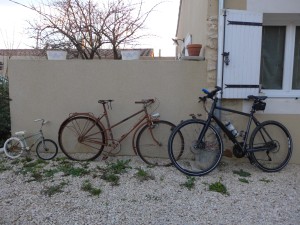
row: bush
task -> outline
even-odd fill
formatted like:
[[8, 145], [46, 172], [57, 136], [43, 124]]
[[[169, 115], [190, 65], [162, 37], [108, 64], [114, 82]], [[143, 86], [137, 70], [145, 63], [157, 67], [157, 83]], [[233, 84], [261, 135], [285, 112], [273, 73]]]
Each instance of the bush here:
[[8, 79], [0, 75], [0, 147], [2, 147], [6, 139], [10, 137], [11, 135], [11, 128], [10, 109], [9, 104], [10, 100], [9, 95], [9, 90]]

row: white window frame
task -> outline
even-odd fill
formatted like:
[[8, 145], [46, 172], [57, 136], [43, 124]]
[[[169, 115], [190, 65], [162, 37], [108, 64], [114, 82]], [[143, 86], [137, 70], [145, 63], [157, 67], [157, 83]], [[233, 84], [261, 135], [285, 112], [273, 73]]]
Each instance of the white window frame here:
[[284, 19], [280, 19], [280, 14], [278, 14], [278, 19], [274, 20], [266, 21], [263, 22], [263, 26], [286, 26], [285, 49], [284, 55], [284, 59], [283, 80], [282, 89], [278, 90], [266, 89], [261, 89], [261, 92], [269, 97], [299, 97], [300, 95], [300, 90], [293, 90], [292, 87], [292, 80], [294, 64], [295, 39], [296, 35], [296, 26], [300, 26], [300, 21], [291, 21], [288, 17], [284, 17]]

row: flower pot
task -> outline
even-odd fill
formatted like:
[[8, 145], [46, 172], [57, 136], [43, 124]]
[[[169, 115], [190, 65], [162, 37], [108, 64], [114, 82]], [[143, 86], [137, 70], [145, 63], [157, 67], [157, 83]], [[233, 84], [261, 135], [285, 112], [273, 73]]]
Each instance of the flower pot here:
[[202, 46], [201, 44], [189, 44], [188, 46], [187, 44], [187, 48], [189, 56], [199, 56]]
[[47, 56], [48, 60], [65, 60], [67, 55], [67, 52], [62, 50], [47, 50]]
[[121, 51], [122, 59], [123, 60], [136, 60], [140, 58], [141, 51], [139, 50], [123, 50]]

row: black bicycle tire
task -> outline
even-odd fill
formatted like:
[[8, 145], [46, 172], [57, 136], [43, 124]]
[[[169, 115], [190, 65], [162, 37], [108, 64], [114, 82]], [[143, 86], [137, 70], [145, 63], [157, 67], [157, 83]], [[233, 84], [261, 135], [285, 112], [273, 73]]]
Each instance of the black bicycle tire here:
[[[168, 150], [169, 156], [174, 166], [181, 172], [189, 176], [202, 176], [207, 174], [214, 170], [218, 165], [222, 157], [223, 151], [223, 142], [220, 136], [220, 135], [214, 126], [210, 125], [209, 124], [209, 129], [211, 129], [215, 135], [216, 138], [218, 143], [218, 151], [219, 151], [216, 155], [216, 160], [213, 161], [212, 164], [205, 169], [197, 172], [189, 170], [184, 168], [178, 163], [178, 159], [175, 158], [173, 152], [173, 140], [177, 133], [180, 132], [183, 136], [184, 140], [184, 144], [185, 146], [190, 144], [188, 139], [184, 136], [185, 134], [181, 129], [189, 125], [194, 124], [201, 124], [201, 125], [205, 126], [206, 122], [202, 120], [194, 119], [190, 119], [181, 123], [177, 126], [175, 128], [171, 134], [169, 140], [168, 146]], [[184, 151], [191, 151], [185, 148], [184, 148]], [[181, 160], [185, 158], [184, 154], [180, 160]]]
[[[166, 149], [165, 156], [162, 156], [162, 158], [158, 158], [158, 159], [156, 162], [152, 161], [150, 161], [151, 157], [146, 157], [142, 147], [141, 146], [141, 142], [142, 136], [146, 135], [149, 136], [146, 133], [146, 131], [149, 127], [149, 125], [147, 124], [141, 128], [137, 136], [136, 141], [136, 145], [137, 153], [142, 160], [149, 165], [160, 166], [170, 166], [172, 163], [169, 158], [168, 155], [168, 139], [170, 134], [167, 135], [166, 140], [166, 142], [162, 144], [162, 146], [166, 146]], [[167, 130], [170, 129], [170, 133], [171, 133], [175, 126], [174, 124], [168, 121], [163, 120], [159, 120], [157, 121], [153, 121], [154, 125], [159, 125], [157, 124], [163, 125], [161, 124], [169, 126], [171, 128], [167, 128]], [[160, 140], [162, 140], [160, 135]], [[183, 137], [181, 141], [183, 142]], [[167, 160], [165, 159], [166, 157], [167, 159]]]
[[[40, 148], [39, 148], [42, 143], [43, 145], [43, 141], [41, 141], [37, 144], [36, 149], [36, 153], [38, 157], [44, 160], [50, 160], [52, 159], [57, 155], [58, 151], [58, 147], [57, 145], [53, 140], [49, 139], [44, 139], [45, 146], [47, 142], [48, 142], [52, 143], [55, 148], [55, 152], [53, 152], [53, 153], [50, 157], [46, 157], [48, 158], [42, 156], [42, 152], [39, 151]], [[41, 149], [45, 150], [44, 149], [43, 146]]]
[[77, 119], [81, 119], [89, 121], [93, 123], [99, 130], [99, 132], [98, 132], [101, 136], [102, 142], [105, 143], [106, 143], [105, 132], [103, 128], [97, 122], [97, 121], [89, 117], [85, 116], [75, 116], [77, 117], [72, 117], [65, 120], [61, 125], [59, 129], [58, 137], [59, 145], [63, 153], [70, 159], [76, 161], [90, 161], [95, 159], [100, 156], [105, 146], [106, 145], [101, 145], [95, 154], [93, 153], [91, 157], [84, 159], [80, 158], [76, 158], [69, 153], [68, 152], [63, 143], [62, 133], [67, 125], [68, 124]]
[[283, 169], [288, 163], [291, 157], [293, 148], [293, 144], [291, 136], [287, 128], [282, 124], [276, 121], [268, 120], [270, 121], [265, 121], [263, 122], [258, 126], [254, 129], [251, 135], [249, 143], [250, 149], [254, 147], [254, 140], [257, 134], [260, 130], [268, 125], [272, 125], [276, 126], [281, 129], [286, 136], [288, 141], [287, 144], [288, 148], [287, 153], [282, 162], [275, 168], [268, 168], [265, 166], [258, 160], [255, 152], [251, 152], [250, 155], [251, 158], [257, 167], [266, 172], [277, 172]]

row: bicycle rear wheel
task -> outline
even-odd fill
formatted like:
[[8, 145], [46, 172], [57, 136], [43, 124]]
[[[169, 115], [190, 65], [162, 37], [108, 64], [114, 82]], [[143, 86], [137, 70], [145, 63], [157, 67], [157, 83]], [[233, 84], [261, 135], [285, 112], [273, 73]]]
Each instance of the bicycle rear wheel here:
[[23, 143], [19, 138], [15, 137], [10, 137], [12, 138], [7, 139], [5, 143], [4, 144], [4, 151], [7, 157], [13, 159], [17, 158], [21, 156], [25, 147]]
[[270, 150], [265, 151], [261, 151], [251, 152], [250, 156], [258, 167], [262, 170], [266, 172], [275, 172], [279, 171], [285, 167], [289, 161], [291, 157], [293, 145], [292, 144], [292, 139], [290, 134], [286, 127], [280, 123], [276, 121], [265, 121], [258, 126], [254, 129], [250, 139], [250, 149], [261, 148], [270, 148]]
[[56, 144], [53, 140], [49, 139], [44, 139], [44, 141], [40, 141], [37, 145], [36, 150], [36, 154], [37, 152], [38, 157], [44, 160], [50, 160], [54, 158], [57, 154], [58, 152], [58, 148]]
[[83, 161], [92, 160], [96, 158], [100, 155], [104, 148], [106, 142], [103, 128], [93, 119], [89, 117], [83, 116], [78, 116], [76, 117], [72, 117], [63, 122], [59, 130], [59, 145], [64, 154], [69, 158], [73, 160], [79, 161]]
[[[147, 124], [143, 127], [141, 129], [137, 137], [136, 144], [137, 152], [141, 159], [146, 163], [150, 165], [163, 166], [167, 166], [172, 164], [168, 156], [168, 139], [175, 125], [167, 121], [160, 120], [158, 121], [153, 121], [152, 125]], [[182, 136], [178, 136], [175, 141], [179, 146], [183, 146], [183, 140]], [[179, 154], [175, 156], [180, 157]]]
[[[177, 169], [183, 173], [190, 176], [201, 176], [206, 174], [210, 172], [216, 168], [221, 159], [223, 151], [223, 143], [218, 131], [212, 126], [210, 124], [203, 138], [199, 144], [198, 139], [203, 128], [205, 127], [206, 123], [205, 121], [195, 119], [191, 119], [181, 123], [175, 128], [170, 136], [169, 141], [168, 148], [169, 156], [172, 162]], [[183, 135], [184, 141], [183, 152], [181, 157], [179, 158], [176, 157], [177, 153], [181, 147], [174, 141], [179, 134]]]

